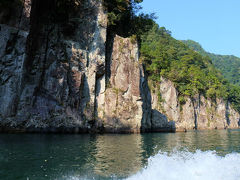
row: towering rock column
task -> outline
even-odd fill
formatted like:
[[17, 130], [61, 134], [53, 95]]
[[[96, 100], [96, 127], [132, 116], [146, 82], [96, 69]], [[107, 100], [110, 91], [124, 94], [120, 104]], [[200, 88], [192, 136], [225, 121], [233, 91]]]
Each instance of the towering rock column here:
[[24, 60], [26, 56], [25, 48], [28, 34], [29, 34], [29, 26], [31, 6], [31, 0], [25, 0], [24, 3], [15, 0], [15, 1], [8, 2], [4, 7], [3, 3], [0, 10], [0, 127], [3, 122], [10, 124], [15, 124], [10, 119], [10, 117], [14, 117], [17, 112], [17, 107], [19, 96], [20, 96], [23, 67]]
[[143, 112], [142, 107], [143, 101], [142, 103], [140, 88], [140, 80], [141, 82], [140, 74], [141, 66], [139, 62], [139, 57], [138, 46], [136, 40], [132, 38], [123, 38], [119, 36], [115, 36], [113, 44], [112, 54], [110, 62], [111, 65], [109, 82], [104, 87], [104, 84], [100, 84], [101, 86], [97, 100], [98, 108], [98, 114], [99, 122], [101, 121], [105, 131], [110, 132], [138, 132], [140, 131]]
[[[11, 27], [6, 23], [7, 21], [1, 18], [6, 16], [0, 15], [1, 24], [0, 39], [0, 58], [1, 56], [0, 71], [1, 76], [0, 83], [0, 117], [1, 127], [40, 130], [43, 128], [49, 131], [56, 131], [60, 128], [65, 129], [88, 130], [95, 126], [96, 86], [98, 80], [104, 76], [105, 64], [105, 52], [106, 34], [107, 16], [102, 5], [102, 1], [86, 0], [73, 1], [70, 7], [61, 4], [63, 1], [56, 3], [58, 1], [38, 0], [25, 0], [20, 12], [9, 22]], [[65, 11], [60, 11], [62, 7]], [[31, 20], [29, 25], [29, 16]]]

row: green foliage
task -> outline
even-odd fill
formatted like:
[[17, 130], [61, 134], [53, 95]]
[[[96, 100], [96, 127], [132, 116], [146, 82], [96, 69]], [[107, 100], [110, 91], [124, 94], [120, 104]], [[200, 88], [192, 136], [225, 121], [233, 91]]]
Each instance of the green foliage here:
[[178, 100], [179, 100], [180, 105], [184, 105], [186, 103], [186, 99], [182, 96], [179, 96]]
[[184, 96], [178, 96], [178, 100], [180, 105], [180, 111], [184, 110], [183, 109], [183, 105], [186, 104], [186, 100]]
[[142, 8], [138, 5], [144, 0], [104, 0], [104, 6], [105, 6], [108, 13], [108, 26], [113, 32], [122, 36], [127, 36], [136, 35], [138, 36], [144, 32], [148, 31], [152, 26], [153, 24], [154, 14], [144, 14], [142, 13], [138, 15], [135, 14]]
[[236, 85], [230, 85], [228, 89], [228, 100], [230, 101], [233, 106], [233, 108], [239, 112], [240, 112], [240, 87]]
[[[207, 56], [203, 56], [191, 49], [186, 45], [182, 42], [175, 39], [171, 37], [171, 32], [167, 31], [164, 27], [159, 27], [156, 23], [151, 30], [141, 36], [141, 60], [145, 63], [147, 71], [149, 75], [149, 79], [156, 83], [160, 82], [160, 77], [162, 76], [172, 81], [177, 89], [179, 93], [179, 100], [181, 104], [185, 104], [184, 96], [193, 97], [198, 94], [202, 94], [206, 97], [215, 100], [218, 98], [230, 99], [229, 100], [234, 103], [236, 108], [238, 99], [240, 103], [240, 95], [236, 92], [238, 92], [237, 86], [234, 92], [230, 87], [229, 84], [224, 78], [218, 70], [213, 66], [211, 59]], [[239, 99], [236, 97], [239, 96]]]
[[200, 54], [204, 56], [208, 56], [212, 61], [212, 62], [217, 69], [221, 72], [224, 77], [225, 78], [230, 82], [237, 85], [240, 85], [240, 58], [236, 57], [237, 56], [225, 55], [219, 55], [211, 53], [206, 52], [201, 46], [200, 44], [194, 41], [190, 40], [183, 41], [185, 44], [195, 51], [199, 52]]
[[116, 25], [121, 21], [123, 21], [131, 19], [135, 14], [136, 9], [140, 8], [136, 5], [141, 2], [143, 1], [141, 0], [104, 0], [104, 6], [107, 8], [108, 14], [109, 25]]
[[[196, 42], [191, 40], [186, 40], [188, 41], [183, 41], [184, 43], [185, 44], [193, 50], [205, 57], [209, 57], [214, 65], [221, 73], [230, 83], [224, 82], [224, 86], [221, 86], [218, 82], [218, 86], [213, 87], [211, 88], [207, 91], [207, 95], [210, 97], [215, 97], [215, 93], [216, 94], [221, 97], [222, 97], [230, 102], [236, 111], [240, 112], [240, 86], [239, 88], [240, 82], [240, 58], [234, 56], [224, 55], [218, 55], [211, 53], [206, 52], [201, 46], [200, 44]], [[211, 83], [212, 84], [216, 84], [217, 80], [212, 78]], [[218, 89], [220, 85], [222, 89], [225, 89], [222, 91], [218, 90]]]

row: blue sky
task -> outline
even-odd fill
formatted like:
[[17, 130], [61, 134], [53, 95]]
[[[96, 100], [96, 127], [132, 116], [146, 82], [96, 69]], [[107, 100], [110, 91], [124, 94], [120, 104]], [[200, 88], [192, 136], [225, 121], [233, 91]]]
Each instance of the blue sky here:
[[157, 17], [158, 17], [157, 22], [160, 26], [164, 26], [165, 27], [172, 32], [172, 36], [177, 39], [182, 40], [191, 39], [200, 43], [204, 49], [210, 52], [227, 55], [234, 55], [240, 57], [240, 0], [146, 0], [141, 4], [143, 7], [143, 12], [155, 12]]

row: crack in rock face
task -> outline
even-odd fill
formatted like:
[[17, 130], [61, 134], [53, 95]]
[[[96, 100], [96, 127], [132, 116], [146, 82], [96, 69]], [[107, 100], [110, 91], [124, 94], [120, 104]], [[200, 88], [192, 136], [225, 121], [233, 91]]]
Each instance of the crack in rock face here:
[[[70, 132], [74, 133], [89, 132], [134, 133], [160, 131], [184, 131], [192, 129], [208, 129], [239, 128], [240, 116], [229, 104], [225, 104], [223, 100], [218, 99], [215, 107], [210, 100], [198, 95], [192, 99], [186, 97], [186, 104], [180, 105], [178, 101], [178, 93], [173, 83], [163, 78], [157, 89], [153, 89], [148, 86], [150, 82], [147, 77], [144, 67], [139, 61], [139, 45], [130, 38], [124, 38], [108, 31], [107, 22], [107, 13], [101, 1], [87, 0], [79, 0], [67, 5], [62, 1], [34, 0], [26, 0], [19, 4], [11, 0], [10, 6], [0, 9], [0, 131], [55, 132]], [[159, 102], [159, 93], [163, 101]], [[64, 6], [64, 12], [60, 11]]]

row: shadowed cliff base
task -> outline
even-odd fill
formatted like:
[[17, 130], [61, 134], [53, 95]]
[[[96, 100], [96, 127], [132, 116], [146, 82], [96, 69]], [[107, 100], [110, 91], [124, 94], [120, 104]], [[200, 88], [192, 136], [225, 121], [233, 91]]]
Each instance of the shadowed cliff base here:
[[0, 128], [0, 133], [7, 133], [14, 134], [28, 133], [47, 134], [93, 134], [119, 134], [146, 133], [157, 133], [155, 132], [164, 133], [175, 133], [176, 131], [177, 130], [170, 127], [168, 128], [162, 128], [146, 129], [143, 131], [138, 130], [140, 129], [133, 129], [130, 127], [123, 127], [115, 129], [111, 128], [103, 128], [100, 130], [96, 130], [83, 128], [71, 127], [73, 128], [62, 127], [52, 128], [54, 127], [42, 128], [30, 128], [32, 127], [26, 128], [22, 128], [22, 129], [19, 127], [15, 128], [11, 127], [5, 127], [7, 126]]

